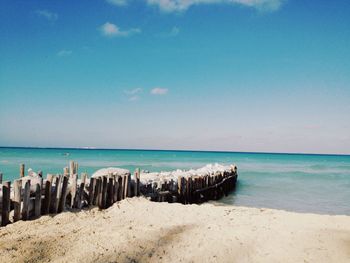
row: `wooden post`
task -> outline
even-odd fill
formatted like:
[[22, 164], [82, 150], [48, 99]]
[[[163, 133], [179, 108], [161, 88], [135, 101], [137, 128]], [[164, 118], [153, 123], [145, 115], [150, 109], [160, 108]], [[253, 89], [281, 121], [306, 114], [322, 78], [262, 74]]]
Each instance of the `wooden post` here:
[[92, 205], [93, 204], [94, 192], [96, 183], [96, 179], [94, 178], [90, 178], [89, 189], [88, 205]]
[[78, 174], [78, 163], [76, 162], [74, 162], [74, 173], [77, 174]]
[[28, 220], [29, 218], [29, 212], [30, 194], [30, 180], [27, 180], [25, 183], [24, 191], [23, 196], [23, 201], [22, 216], [22, 220]]
[[107, 176], [103, 176], [102, 181], [102, 197], [100, 209], [101, 208], [103, 209], [106, 208], [107, 194], [107, 185], [108, 179], [107, 181]]
[[100, 184], [100, 180], [101, 182], [100, 178], [95, 178], [95, 184], [93, 196], [92, 205], [98, 205], [99, 203], [99, 196]]
[[124, 177], [124, 197], [123, 197], [124, 199], [128, 197], [129, 181], [129, 177], [130, 176], [126, 175]]
[[51, 189], [53, 177], [51, 174], [48, 174], [47, 177], [45, 184], [45, 193], [44, 202], [42, 208], [43, 209], [42, 214], [48, 214], [50, 210], [51, 196]]
[[74, 207], [75, 201], [77, 190], [77, 174], [75, 173], [73, 174], [71, 174], [71, 181], [72, 185], [70, 191], [71, 196], [71, 200], [70, 207]]
[[111, 175], [108, 179], [107, 194], [106, 203], [106, 207], [110, 207], [113, 203], [113, 198], [114, 194], [113, 187], [113, 182], [114, 180], [112, 176]]
[[64, 211], [66, 200], [67, 192], [68, 182], [69, 178], [68, 180], [69, 173], [68, 176], [63, 176], [62, 189], [61, 195], [59, 201], [58, 210], [57, 212], [59, 213], [63, 211]]
[[113, 203], [117, 202], [118, 200], [118, 189], [119, 187], [118, 178], [116, 174], [113, 178], [114, 182], [113, 187], [114, 188], [113, 191]]
[[118, 201], [122, 200], [123, 196], [123, 178], [122, 176], [118, 176], [118, 199], [117, 199]]
[[39, 218], [41, 214], [41, 186], [38, 182], [36, 185], [35, 196], [34, 213], [35, 218]]
[[53, 177], [51, 192], [52, 190], [51, 196], [50, 213], [56, 213], [55, 209], [57, 201], [57, 194], [59, 181], [59, 177], [55, 175]]
[[20, 176], [21, 178], [25, 176], [25, 164], [20, 164]]
[[3, 178], [3, 174], [4, 173], [0, 172], [0, 184], [2, 184]]
[[98, 200], [97, 205], [100, 207], [98, 208], [102, 208], [103, 198], [103, 177], [100, 177], [99, 180], [100, 180], [99, 185], [98, 196]]
[[180, 177], [179, 175], [178, 180], [178, 191], [179, 201], [182, 202], [183, 202], [183, 177]]
[[140, 195], [140, 168], [137, 168], [135, 172], [135, 195], [138, 196]]
[[131, 186], [131, 174], [128, 174], [127, 179], [127, 197], [132, 197]]
[[1, 213], [2, 219], [1, 224], [2, 222], [2, 226], [6, 226], [10, 221], [9, 222], [10, 204], [11, 199], [10, 201], [11, 182], [9, 181], [4, 181], [2, 185], [2, 193], [3, 197], [2, 202], [2, 209]]
[[61, 199], [62, 189], [63, 178], [62, 175], [58, 175], [58, 176], [56, 180], [56, 189], [55, 194], [56, 192], [54, 207], [54, 213], [57, 213], [59, 205], [60, 199]]
[[68, 177], [69, 175], [69, 167], [64, 167], [63, 171], [63, 175]]
[[70, 161], [69, 164], [69, 170], [70, 178], [74, 173], [75, 175], [75, 170], [74, 172], [75, 168], [75, 166], [74, 161]]
[[77, 193], [76, 203], [76, 207], [79, 209], [81, 209], [83, 204], [84, 198], [84, 193], [85, 183], [83, 182], [81, 182]]
[[22, 184], [22, 180], [15, 180], [14, 183], [14, 218], [14, 222], [15, 222], [21, 219], [21, 200]]

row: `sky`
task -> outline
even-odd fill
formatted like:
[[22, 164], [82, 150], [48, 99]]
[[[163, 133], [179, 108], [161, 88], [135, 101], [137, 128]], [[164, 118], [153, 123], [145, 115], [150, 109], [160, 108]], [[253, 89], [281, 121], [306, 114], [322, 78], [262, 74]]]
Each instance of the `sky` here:
[[325, 1], [279, 0], [110, 0], [38, 1], [0, 0], [0, 146], [67, 147], [78, 147], [200, 150], [350, 154], [350, 0]]

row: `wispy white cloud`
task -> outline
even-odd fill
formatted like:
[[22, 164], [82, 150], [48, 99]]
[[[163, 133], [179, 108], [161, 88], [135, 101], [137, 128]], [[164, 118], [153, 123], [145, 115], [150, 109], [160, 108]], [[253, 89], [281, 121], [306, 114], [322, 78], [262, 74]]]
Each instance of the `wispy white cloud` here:
[[105, 0], [109, 3], [113, 5], [122, 6], [128, 5], [127, 4], [127, 2], [129, 1], [125, 0]]
[[140, 95], [143, 91], [143, 89], [141, 88], [137, 88], [129, 90], [124, 90], [124, 92], [127, 96], [129, 101], [136, 101], [140, 99]]
[[58, 15], [55, 13], [51, 12], [47, 10], [36, 10], [35, 13], [39, 16], [44, 18], [52, 22], [56, 21], [58, 19]]
[[155, 88], [154, 88], [149, 92], [153, 95], [164, 95], [168, 93], [168, 89], [167, 88], [163, 88], [157, 87]]
[[166, 12], [178, 12], [185, 11], [192, 6], [196, 5], [205, 4], [237, 4], [258, 9], [258, 10], [271, 11], [278, 10], [284, 0], [146, 0], [149, 5], [158, 6], [161, 11]]
[[100, 27], [101, 32], [104, 36], [111, 37], [126, 37], [135, 34], [141, 33], [141, 30], [138, 28], [134, 28], [126, 30], [122, 30], [116, 25], [112, 23], [108, 22], [107, 22]]
[[57, 52], [57, 56], [62, 57], [66, 57], [71, 55], [72, 53], [72, 51], [71, 50], [67, 50], [63, 49], [64, 50], [59, 50], [61, 51]]
[[134, 95], [142, 92], [144, 90], [140, 88], [136, 88], [134, 89], [128, 90], [124, 90], [124, 93], [128, 95]]

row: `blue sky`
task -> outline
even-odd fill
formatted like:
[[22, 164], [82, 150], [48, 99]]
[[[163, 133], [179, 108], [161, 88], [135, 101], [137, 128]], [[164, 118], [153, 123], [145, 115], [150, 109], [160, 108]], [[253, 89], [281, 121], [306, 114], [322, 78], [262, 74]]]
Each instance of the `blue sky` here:
[[127, 148], [292, 152], [333, 153], [350, 153], [350, 1], [252, 0], [147, 0], [35, 1], [1, 0], [0, 8], [0, 146], [38, 146]]

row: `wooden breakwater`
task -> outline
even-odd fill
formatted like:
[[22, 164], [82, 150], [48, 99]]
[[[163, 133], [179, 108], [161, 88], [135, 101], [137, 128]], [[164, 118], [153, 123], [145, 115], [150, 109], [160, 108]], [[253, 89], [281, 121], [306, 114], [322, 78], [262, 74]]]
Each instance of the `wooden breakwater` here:
[[133, 176], [128, 170], [115, 168], [102, 169], [98, 171], [89, 178], [86, 173], [82, 173], [78, 179], [78, 164], [71, 161], [69, 167], [65, 167], [62, 174], [48, 174], [45, 180], [41, 172], [25, 176], [25, 166], [20, 164], [20, 178], [14, 181], [12, 185], [10, 181], [2, 182], [3, 176], [0, 171], [0, 214], [1, 226], [20, 220], [26, 220], [38, 218], [43, 215], [60, 213], [67, 209], [80, 209], [84, 207], [97, 206], [101, 209], [106, 209], [114, 203], [129, 197], [144, 195], [153, 201], [164, 202], [180, 202], [184, 204], [199, 203], [209, 200], [216, 200], [235, 188], [237, 177], [237, 166], [222, 167], [216, 167], [204, 170], [193, 170], [189, 172], [178, 171], [174, 173], [146, 173], [137, 168]]

